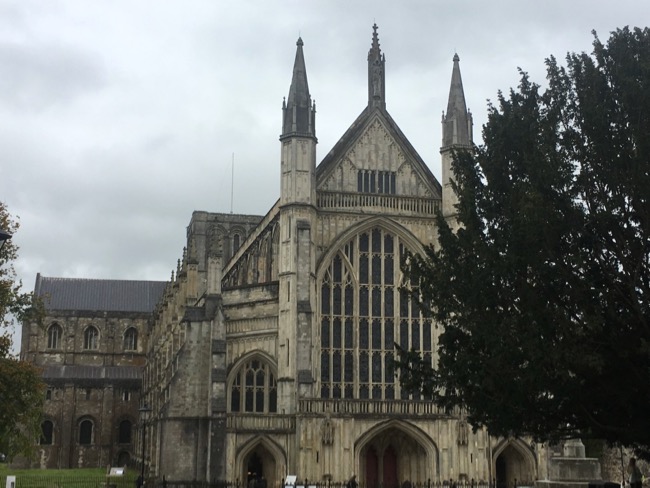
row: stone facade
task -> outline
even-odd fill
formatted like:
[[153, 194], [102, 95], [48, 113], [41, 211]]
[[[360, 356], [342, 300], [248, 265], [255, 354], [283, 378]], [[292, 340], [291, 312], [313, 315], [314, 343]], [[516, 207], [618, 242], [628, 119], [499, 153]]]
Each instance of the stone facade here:
[[165, 286], [165, 282], [133, 282], [106, 280], [86, 280], [42, 277], [38, 275], [34, 293], [43, 299], [47, 315], [42, 324], [30, 323], [23, 324], [21, 357], [41, 367], [47, 388], [44, 409], [43, 431], [35, 460], [19, 459], [17, 465], [46, 468], [101, 467], [129, 464], [135, 453], [135, 430], [137, 426], [143, 368], [146, 361], [146, 339], [153, 308]]
[[[265, 476], [269, 486], [277, 487], [288, 474], [310, 482], [343, 481], [355, 473], [362, 484], [392, 486], [449, 480], [496, 480], [502, 485], [545, 476], [544, 451], [527, 440], [491, 438], [485, 430], [472, 431], [461, 412], [445, 413], [425, 398], [402, 391], [392, 368], [395, 342], [420, 351], [435, 363], [439, 330], [399, 289], [409, 281], [400, 272], [400, 261], [407, 251], [422, 252], [425, 245], [436, 244], [436, 213], [440, 210], [453, 220], [453, 197], [448, 180], [441, 186], [386, 110], [385, 65], [375, 26], [368, 61], [368, 105], [320, 164], [316, 164], [315, 110], [308, 89], [302, 40], [298, 40], [292, 83], [283, 108], [280, 169], [281, 191], [279, 200], [263, 217], [195, 212], [188, 228], [187, 250], [155, 313], [144, 377], [144, 397], [154, 414], [147, 424], [147, 466], [152, 476], [172, 480], [224, 480], [247, 483], [252, 476]], [[458, 57], [454, 57], [448, 111], [443, 117], [442, 174], [449, 179], [452, 149], [472, 147], [472, 121], [465, 104]]]
[[[472, 116], [466, 108], [458, 56], [454, 56], [448, 106], [442, 121], [442, 185], [435, 177], [387, 111], [384, 60], [375, 25], [368, 60], [368, 105], [317, 166], [315, 109], [308, 88], [302, 40], [298, 39], [292, 82], [282, 110], [279, 163], [281, 195], [264, 217], [195, 211], [187, 229], [187, 245], [169, 283], [150, 283], [150, 294], [129, 294], [123, 300], [49, 303], [45, 328], [24, 324], [22, 357], [43, 366], [48, 388], [45, 437], [36, 464], [45, 467], [101, 466], [123, 463], [134, 457], [144, 462], [151, 477], [179, 481], [220, 479], [245, 484], [254, 476], [264, 476], [269, 487], [277, 488], [288, 474], [311, 482], [344, 482], [355, 472], [361, 485], [391, 488], [407, 482], [496, 481], [500, 487], [547, 477], [554, 451], [524, 439], [490, 437], [485, 430], [472, 431], [462, 411], [446, 412], [419, 395], [402, 390], [393, 372], [394, 344], [418, 351], [435, 364], [439, 329], [401, 290], [410, 285], [399, 266], [407, 252], [422, 252], [427, 245], [437, 245], [436, 212], [453, 222], [455, 196], [450, 186], [452, 150], [472, 148]], [[146, 405], [153, 410], [150, 419], [138, 419], [138, 407]], [[128, 330], [137, 331], [137, 347], [126, 347]], [[71, 297], [87, 295], [90, 280], [82, 288], [68, 291]], [[141, 460], [142, 432], [146, 432], [146, 453]], [[53, 342], [51, 330], [60, 327], [60, 340]], [[92, 285], [95, 298], [108, 295]], [[98, 332], [88, 338], [90, 326]]]

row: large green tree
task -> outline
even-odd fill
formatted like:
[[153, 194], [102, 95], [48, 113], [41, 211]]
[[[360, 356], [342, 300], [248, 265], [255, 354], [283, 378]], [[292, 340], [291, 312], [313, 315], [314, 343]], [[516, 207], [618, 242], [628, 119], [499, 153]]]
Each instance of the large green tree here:
[[614, 31], [604, 45], [594, 33], [593, 54], [568, 54], [564, 68], [553, 57], [547, 60], [547, 87], [543, 89], [522, 72], [520, 85], [489, 106], [488, 121], [483, 129], [483, 144], [472, 152], [457, 152], [453, 167], [459, 200], [457, 223], [439, 218], [439, 246], [406, 260], [404, 270], [420, 288], [413, 291], [442, 327], [436, 370], [409, 351], [402, 351], [399, 367], [403, 385], [426, 391], [447, 408], [463, 407], [474, 426], [486, 426], [494, 435], [531, 435], [540, 440], [557, 440], [576, 436], [600, 438], [649, 451], [650, 439], [650, 29], [621, 29]]
[[[38, 368], [17, 358], [11, 353], [12, 339], [12, 331], [15, 323], [25, 320], [39, 320], [42, 316], [42, 307], [34, 299], [33, 295], [22, 291], [21, 283], [17, 280], [13, 263], [17, 257], [18, 248], [10, 239], [0, 250], [0, 452], [11, 458], [20, 454], [29, 454], [39, 437], [43, 400], [43, 386]], [[5, 204], [0, 201], [0, 228], [14, 235], [20, 226], [11, 216]]]

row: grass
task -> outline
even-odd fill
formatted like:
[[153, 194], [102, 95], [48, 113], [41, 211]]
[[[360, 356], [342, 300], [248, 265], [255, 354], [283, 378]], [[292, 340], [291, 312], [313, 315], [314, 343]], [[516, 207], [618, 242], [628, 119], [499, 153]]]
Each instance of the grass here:
[[[10, 468], [6, 463], [0, 463], [0, 487], [4, 488], [6, 483], [6, 476], [11, 475], [16, 476], [16, 488], [38, 488], [42, 487], [46, 488], [71, 487], [90, 487], [88, 488], [103, 486], [103, 483], [107, 481], [105, 469], [99, 468], [49, 470], [41, 469], [16, 469]], [[118, 487], [134, 487], [136, 479], [138, 475], [137, 470], [127, 470], [127, 472], [123, 477], [109, 479], [109, 484], [114, 484]]]

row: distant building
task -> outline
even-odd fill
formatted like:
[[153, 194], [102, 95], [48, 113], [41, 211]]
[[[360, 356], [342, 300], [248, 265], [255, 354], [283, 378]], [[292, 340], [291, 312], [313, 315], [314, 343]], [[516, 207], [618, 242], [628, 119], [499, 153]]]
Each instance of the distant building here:
[[48, 468], [99, 467], [129, 464], [135, 453], [135, 431], [137, 423], [148, 330], [154, 308], [166, 286], [164, 282], [81, 279], [44, 277], [39, 274], [36, 279], [35, 294], [43, 299], [47, 315], [41, 327], [35, 323], [23, 324], [21, 357], [43, 368], [43, 378], [47, 386], [42, 431], [37, 457], [30, 466]]

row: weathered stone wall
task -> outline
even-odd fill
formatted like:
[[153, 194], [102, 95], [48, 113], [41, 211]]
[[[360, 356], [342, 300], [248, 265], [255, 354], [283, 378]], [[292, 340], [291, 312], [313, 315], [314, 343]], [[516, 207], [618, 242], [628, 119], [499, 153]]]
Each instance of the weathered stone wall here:
[[[50, 377], [46, 366], [63, 366], [70, 367], [89, 366], [97, 368], [108, 366], [128, 366], [143, 367], [145, 360], [148, 314], [113, 312], [49, 311], [43, 322], [45, 327], [34, 323], [23, 324], [24, 337], [27, 341], [22, 344], [21, 354], [23, 358], [45, 368], [46, 396], [44, 407], [44, 421], [50, 421], [53, 425], [52, 445], [39, 444], [35, 458], [16, 460], [19, 465], [46, 468], [104, 467], [134, 457], [138, 410], [141, 383], [139, 378], [113, 378], [93, 377], [93, 372], [76, 370], [72, 377], [67, 373]], [[90, 350], [84, 348], [84, 330], [92, 324], [99, 332], [98, 349]], [[93, 422], [92, 441], [87, 445], [80, 445], [79, 440], [79, 424], [87, 418]], [[58, 324], [63, 332], [59, 344], [53, 348], [48, 348], [48, 329], [54, 324]], [[119, 443], [119, 425], [125, 419], [131, 423], [131, 442]], [[124, 333], [131, 328], [137, 329], [137, 347], [133, 350], [125, 350]]]

